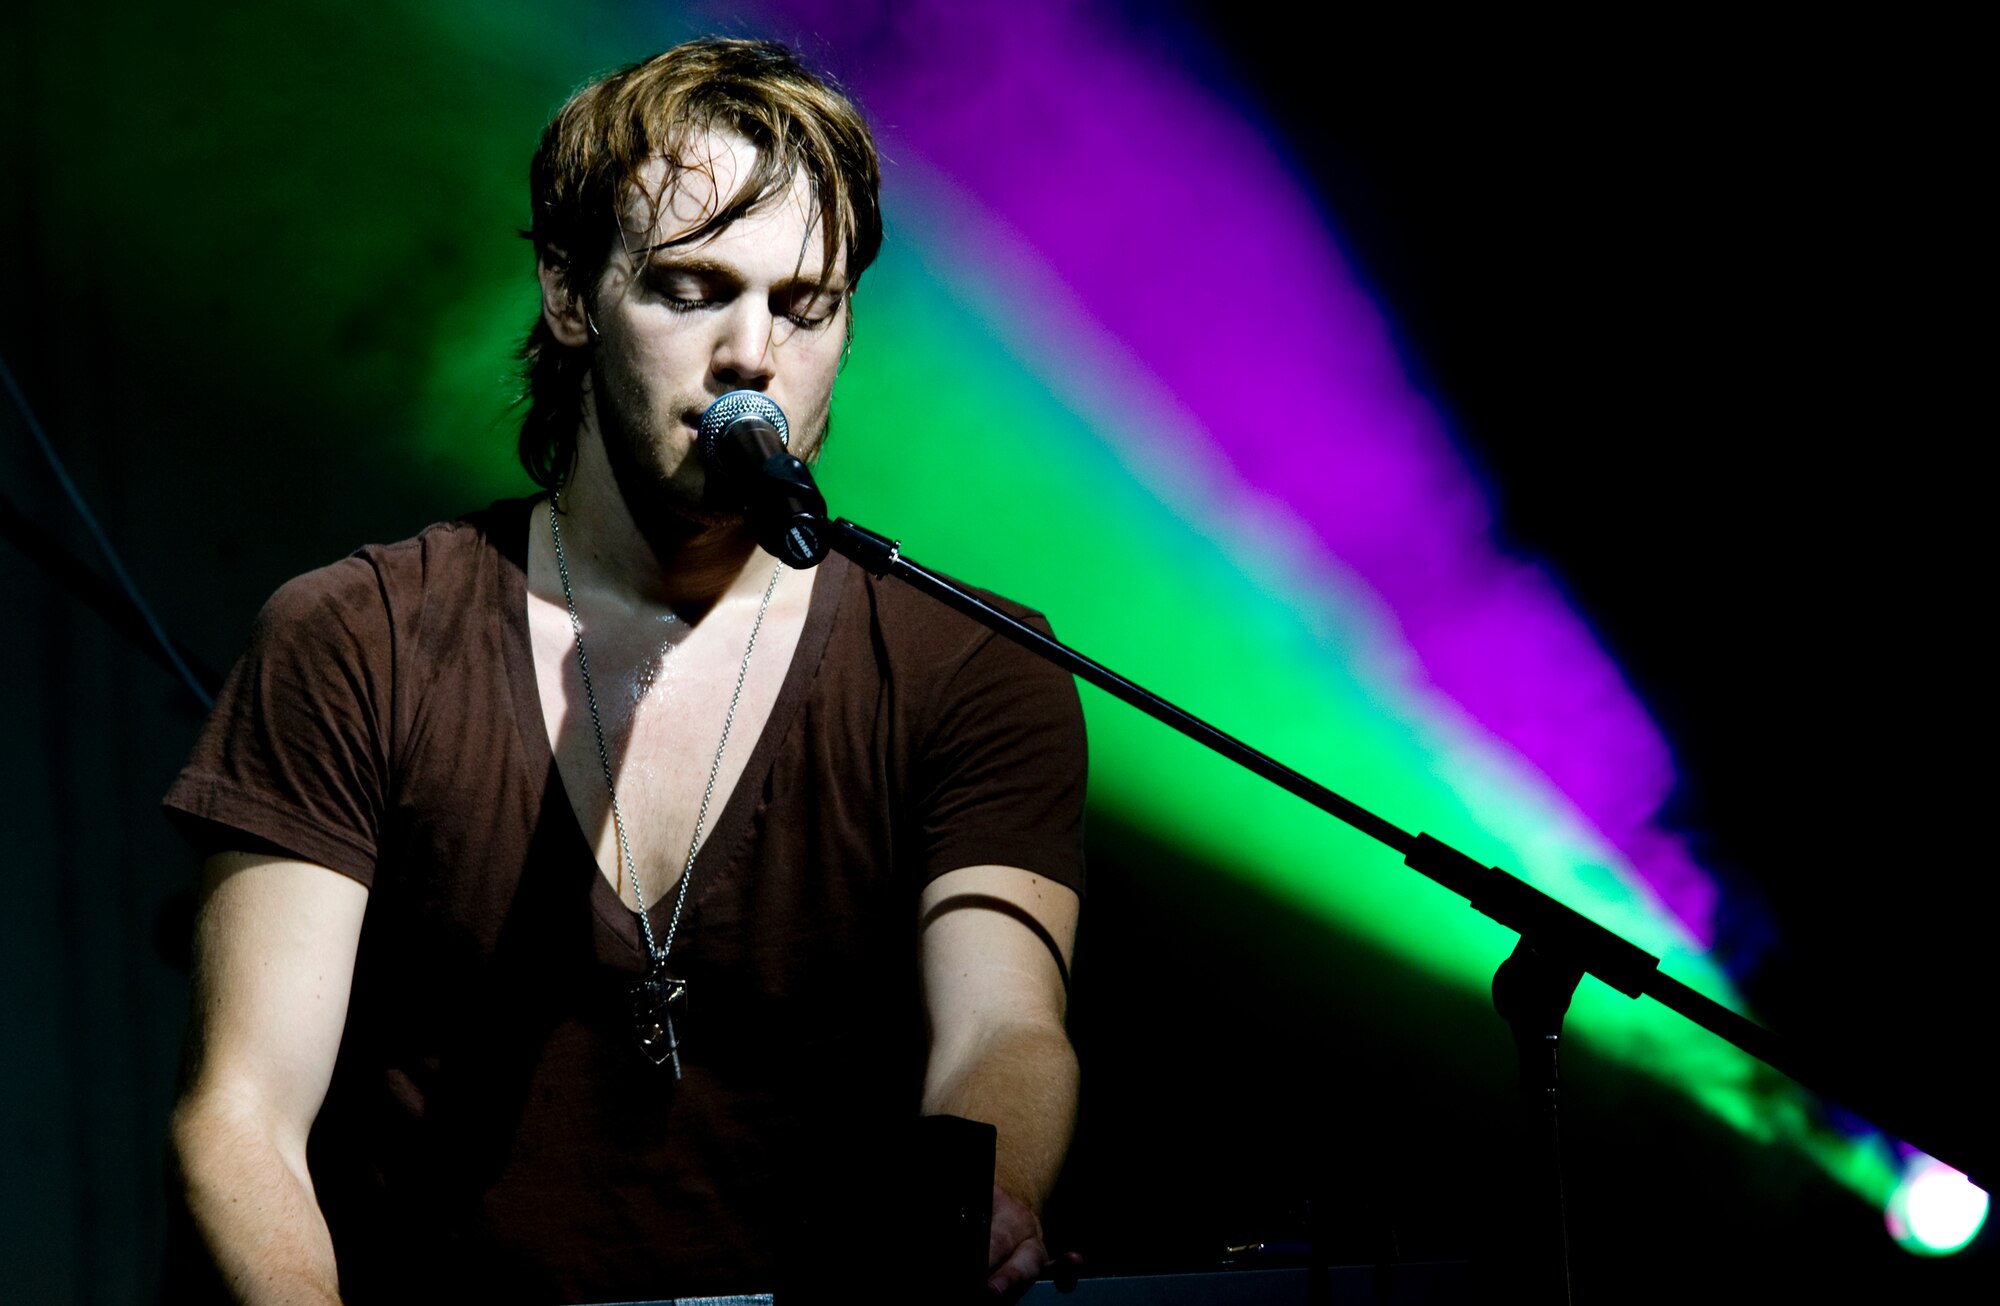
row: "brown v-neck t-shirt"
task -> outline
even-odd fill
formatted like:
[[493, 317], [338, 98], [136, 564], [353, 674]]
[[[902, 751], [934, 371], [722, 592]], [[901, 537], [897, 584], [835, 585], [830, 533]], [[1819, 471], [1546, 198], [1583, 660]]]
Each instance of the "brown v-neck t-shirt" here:
[[[512, 500], [289, 582], [267, 604], [165, 807], [201, 849], [272, 848], [352, 877], [370, 888], [343, 1041], [309, 1156], [349, 1300], [607, 1301], [808, 1286], [826, 1272], [853, 1286], [858, 1261], [894, 1255], [899, 1147], [918, 1111], [925, 1041], [915, 960], [918, 890], [939, 873], [973, 864], [1015, 865], [1081, 890], [1085, 744], [1077, 694], [1068, 676], [933, 600], [832, 557], [822, 564], [795, 654], [767, 724], [697, 858], [672, 963], [690, 985], [681, 1027], [684, 1080], [640, 1057], [627, 994], [646, 957], [637, 922], [601, 874], [554, 766], [537, 691], [525, 613], [528, 500]], [[997, 599], [995, 604], [1046, 629], [1039, 616]]]

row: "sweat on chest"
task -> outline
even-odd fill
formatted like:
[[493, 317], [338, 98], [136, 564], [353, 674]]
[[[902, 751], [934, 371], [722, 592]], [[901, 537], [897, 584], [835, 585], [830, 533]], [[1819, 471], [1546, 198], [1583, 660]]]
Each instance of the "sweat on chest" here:
[[[788, 608], [742, 612], [739, 604], [723, 604], [699, 622], [689, 623], [669, 612], [621, 611], [589, 621], [578, 609], [581, 639], [567, 612], [543, 603], [532, 615], [538, 697], [552, 754], [577, 820], [605, 873], [629, 900], [635, 873], [646, 902], [656, 901], [683, 873], [699, 823], [705, 830], [730, 799], [780, 694], [798, 635], [799, 617]], [[619, 844], [619, 819], [630, 864]]]

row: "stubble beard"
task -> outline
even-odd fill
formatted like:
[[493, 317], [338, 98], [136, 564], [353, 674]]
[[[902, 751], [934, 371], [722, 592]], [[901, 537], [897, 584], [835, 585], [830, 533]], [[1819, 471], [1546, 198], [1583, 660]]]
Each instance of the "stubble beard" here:
[[[669, 447], [670, 434], [659, 429], [659, 416], [643, 386], [629, 377], [622, 384], [607, 376], [600, 355], [592, 360], [591, 375], [598, 431], [615, 484], [636, 525], [664, 556], [663, 544], [714, 528], [742, 525], [744, 514], [711, 501], [709, 483], [692, 446], [680, 467], [670, 473], [661, 463], [661, 453]], [[668, 411], [677, 415], [693, 406], [693, 401], [675, 400]]]
[[[668, 447], [670, 436], [659, 428], [661, 409], [650, 401], [645, 387], [633, 376], [619, 382], [606, 375], [601, 352], [591, 362], [590, 374], [598, 432], [615, 484], [636, 525], [661, 557], [669, 556], [672, 546], [690, 536], [724, 528], [745, 528], [745, 513], [716, 499], [697, 450], [691, 446], [681, 466], [671, 473], [660, 462], [660, 452]], [[809, 462], [823, 445], [831, 425], [830, 403], [816, 415], [816, 433], [793, 427], [791, 447]], [[705, 411], [711, 398], [677, 398], [667, 407], [668, 421], [679, 421], [679, 414]]]

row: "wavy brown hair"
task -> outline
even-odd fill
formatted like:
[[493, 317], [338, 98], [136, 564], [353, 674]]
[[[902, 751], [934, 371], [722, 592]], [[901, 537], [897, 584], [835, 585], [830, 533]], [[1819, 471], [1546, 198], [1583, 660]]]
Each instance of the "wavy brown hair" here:
[[[880, 252], [879, 161], [871, 134], [855, 105], [782, 44], [710, 37], [687, 43], [593, 81], [573, 94], [546, 127], [530, 168], [532, 226], [523, 234], [532, 240], [537, 260], [558, 270], [571, 293], [586, 296], [603, 272], [623, 201], [646, 192], [641, 172], [656, 159], [666, 162], [665, 184], [651, 194], [655, 217], [683, 173], [709, 166], [698, 145], [709, 132], [736, 134], [757, 149], [757, 166], [683, 241], [705, 240], [806, 176], [823, 239], [822, 288], [845, 249], [845, 280], [851, 288]], [[520, 351], [526, 408], [517, 450], [529, 477], [546, 488], [559, 488], [573, 464], [589, 350], [561, 345], [539, 313]]]

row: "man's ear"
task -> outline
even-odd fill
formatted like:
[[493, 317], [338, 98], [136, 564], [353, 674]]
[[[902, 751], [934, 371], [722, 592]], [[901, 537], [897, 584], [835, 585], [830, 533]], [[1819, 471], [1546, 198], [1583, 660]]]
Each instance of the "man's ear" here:
[[590, 337], [586, 308], [582, 298], [571, 289], [567, 275], [567, 258], [562, 250], [550, 246], [537, 260], [537, 271], [542, 293], [542, 316], [557, 342], [567, 347], [580, 348], [589, 343]]

